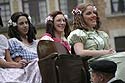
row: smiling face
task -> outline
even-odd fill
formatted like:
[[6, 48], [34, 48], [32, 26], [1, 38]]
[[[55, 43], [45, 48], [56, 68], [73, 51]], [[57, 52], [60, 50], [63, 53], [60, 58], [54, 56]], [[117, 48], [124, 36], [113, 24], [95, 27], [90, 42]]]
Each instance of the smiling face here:
[[54, 22], [55, 32], [60, 33], [64, 32], [65, 26], [66, 26], [66, 22], [65, 18], [63, 14], [59, 14], [55, 17]]
[[28, 21], [26, 17], [24, 16], [20, 16], [17, 21], [17, 24], [18, 30], [21, 36], [22, 35], [26, 35], [28, 33], [29, 27]]
[[96, 13], [94, 9], [94, 7], [89, 5], [89, 7], [88, 5], [86, 9], [83, 13], [83, 17], [85, 22], [87, 26], [91, 28], [95, 27], [96, 23], [97, 25], [96, 20], [97, 18]]

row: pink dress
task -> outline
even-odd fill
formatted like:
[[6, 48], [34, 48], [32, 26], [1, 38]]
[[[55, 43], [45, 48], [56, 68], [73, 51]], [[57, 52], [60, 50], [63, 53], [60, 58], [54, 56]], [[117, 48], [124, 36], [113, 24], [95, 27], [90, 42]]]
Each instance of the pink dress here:
[[63, 46], [67, 48], [69, 52], [71, 51], [69, 43], [65, 40], [64, 39], [56, 38], [52, 38], [51, 34], [47, 33], [45, 33], [40, 40], [48, 40], [58, 42], [62, 44]]

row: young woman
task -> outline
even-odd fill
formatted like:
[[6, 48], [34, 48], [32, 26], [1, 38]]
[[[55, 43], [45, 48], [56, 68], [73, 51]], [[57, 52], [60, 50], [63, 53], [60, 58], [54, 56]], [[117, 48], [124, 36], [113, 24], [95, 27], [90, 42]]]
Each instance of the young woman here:
[[109, 49], [108, 44], [108, 37], [107, 33], [103, 32], [105, 31], [101, 31], [97, 30], [100, 28], [100, 23], [99, 18], [97, 14], [96, 8], [92, 5], [90, 4], [84, 5], [86, 4], [81, 4], [77, 6], [75, 10], [74, 8], [72, 12], [74, 16], [73, 24], [74, 32], [73, 30], [69, 36], [68, 35], [68, 40], [71, 45], [73, 46], [74, 52], [78, 55], [83, 56], [81, 57], [89, 56], [93, 56], [91, 57], [98, 56], [99, 56], [107, 54], [112, 54], [114, 51], [111, 49]]
[[31, 24], [31, 20], [27, 14], [22, 12], [15, 12], [11, 17], [8, 23], [8, 28], [9, 26], [8, 32], [8, 36], [10, 37], [9, 41], [8, 39], [9, 47], [10, 54], [12, 58], [15, 62], [19, 63], [23, 60], [27, 61], [24, 63], [26, 63], [26, 67], [25, 67], [21, 69], [7, 69], [9, 70], [11, 71], [4, 70], [4, 73], [3, 71], [1, 72], [0, 70], [0, 82], [11, 82], [28, 83], [41, 83], [41, 77], [38, 65], [38, 64], [37, 60], [38, 62], [37, 49], [36, 51], [37, 47], [37, 42], [38, 42], [35, 37], [36, 32], [35, 27]]
[[37, 56], [38, 58], [36, 49], [37, 45], [37, 41], [35, 40], [36, 38], [35, 36], [36, 32], [35, 27], [31, 24], [31, 20], [29, 16], [25, 13], [21, 12], [17, 12], [12, 15], [10, 20], [9, 21], [9, 25], [8, 36], [10, 37], [9, 41], [10, 51], [11, 54], [13, 59], [18, 62], [19, 61], [22, 59], [24, 59], [28, 61], [30, 61], [37, 58]]
[[[110, 60], [114, 60], [116, 63], [117, 61], [115, 57], [115, 56], [119, 57], [117, 56], [122, 55], [124, 56], [120, 56], [120, 57], [124, 57], [125, 59], [124, 54], [123, 53], [119, 54], [115, 54], [114, 56], [115, 51], [111, 48], [109, 48], [109, 42], [108, 44], [109, 38], [109, 37], [107, 33], [103, 31], [101, 31], [99, 30], [100, 26], [100, 21], [97, 11], [96, 7], [91, 4], [82, 4], [84, 3], [80, 4], [74, 9], [73, 10], [72, 12], [74, 17], [73, 22], [73, 26], [74, 30], [72, 31], [68, 37], [68, 40], [71, 45], [73, 50], [71, 51], [74, 53], [81, 56], [82, 57], [83, 57], [85, 63], [89, 58], [92, 58], [91, 61], [100, 57], [106, 57], [110, 59]], [[125, 74], [120, 73], [120, 71], [124, 71], [118, 66], [118, 71], [117, 78], [123, 78]], [[125, 62], [120, 59], [119, 58], [120, 62], [125, 63]], [[113, 55], [111, 56], [108, 55]], [[86, 59], [87, 57], [87, 60]]]
[[[46, 71], [47, 73], [51, 72], [53, 76], [53, 79], [58, 82], [59, 80], [59, 82], [70, 83], [85, 83], [86, 79], [82, 78], [84, 77], [81, 78], [81, 74], [83, 77], [84, 71], [82, 70], [83, 68], [82, 62], [80, 58], [81, 57], [73, 56], [75, 55], [70, 55], [70, 51], [71, 52], [69, 43], [67, 42], [67, 38], [70, 33], [70, 29], [68, 23], [68, 21], [65, 15], [60, 11], [55, 11], [51, 13], [50, 13], [46, 19], [45, 21], [46, 27], [46, 33], [43, 35], [42, 36], [41, 40], [47, 40], [54, 41], [54, 44], [52, 49], [55, 49], [53, 48], [57, 46], [54, 46], [55, 45], [56, 45], [60, 43], [68, 50], [68, 53], [63, 51], [64, 50], [63, 47], [62, 47], [58, 45], [57, 50], [60, 50], [62, 54], [63, 55], [61, 55], [55, 60], [56, 59], [51, 59], [52, 55], [50, 55], [45, 61], [45, 57], [44, 60], [40, 63], [42, 64], [43, 61], [47, 62], [45, 63], [50, 63], [50, 60], [51, 62], [50, 66], [46, 65], [44, 67], [46, 66], [46, 69], [43, 70], [51, 69], [51, 71]], [[43, 73], [43, 77], [47, 77], [47, 75], [48, 75], [48, 80], [51, 74], [49, 74], [45, 75]], [[57, 65], [58, 66], [57, 70], [54, 65], [54, 64]], [[47, 53], [51, 52], [51, 49], [49, 51], [48, 49]], [[46, 48], [43, 44], [44, 48], [43, 46], [43, 49]], [[41, 70], [42, 70], [42, 66], [41, 66]], [[48, 48], [51, 48], [51, 46], [49, 47]], [[59, 52], [58, 52], [59, 54], [61, 53]], [[56, 60], [56, 64], [55, 63]], [[58, 70], [58, 74], [57, 72]]]
[[50, 13], [46, 19], [45, 21], [46, 25], [46, 33], [42, 36], [41, 40], [49, 40], [61, 43], [63, 45], [70, 51], [70, 46], [67, 41], [66, 39], [68, 36], [70, 32], [70, 30], [67, 19], [64, 14], [60, 11], [55, 11], [51, 13]]

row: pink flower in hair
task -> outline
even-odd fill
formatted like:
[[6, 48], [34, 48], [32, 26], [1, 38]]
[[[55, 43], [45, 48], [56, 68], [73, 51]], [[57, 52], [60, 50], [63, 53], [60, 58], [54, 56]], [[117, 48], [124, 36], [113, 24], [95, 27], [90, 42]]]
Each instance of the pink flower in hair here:
[[97, 9], [94, 5], [93, 7], [96, 12], [97, 10]]
[[46, 20], [45, 18], [45, 23], [46, 25], [47, 21], [50, 21], [48, 20], [53, 21], [53, 17], [51, 16], [47, 16]]
[[72, 14], [74, 15], [78, 15], [82, 14], [82, 11], [77, 8], [76, 8], [72, 10]]

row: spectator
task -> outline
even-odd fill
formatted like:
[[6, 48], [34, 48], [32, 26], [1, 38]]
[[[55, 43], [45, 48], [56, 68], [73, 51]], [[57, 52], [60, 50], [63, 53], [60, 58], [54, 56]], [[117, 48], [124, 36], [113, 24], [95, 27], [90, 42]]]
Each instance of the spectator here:
[[94, 83], [125, 83], [125, 82], [119, 79], [116, 79], [115, 77], [115, 73], [117, 69], [117, 64], [112, 61], [106, 60], [97, 60], [99, 61], [95, 61], [91, 63], [90, 64], [91, 79], [91, 82]]

